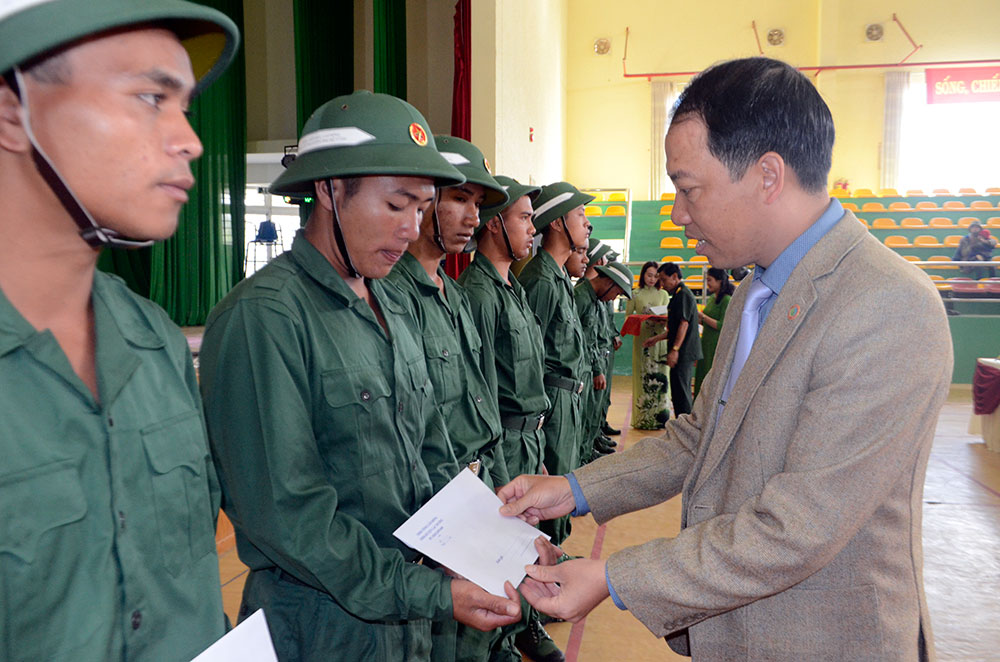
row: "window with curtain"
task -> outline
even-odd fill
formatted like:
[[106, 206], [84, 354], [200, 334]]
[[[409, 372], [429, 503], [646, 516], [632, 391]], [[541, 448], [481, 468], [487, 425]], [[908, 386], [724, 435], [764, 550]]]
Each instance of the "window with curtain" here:
[[664, 149], [664, 140], [669, 124], [670, 112], [686, 85], [660, 79], [651, 81], [651, 98], [652, 106], [651, 110], [652, 124], [651, 128], [650, 173], [650, 195], [653, 200], [658, 199], [662, 193], [675, 191], [674, 187], [666, 172], [666, 163]]

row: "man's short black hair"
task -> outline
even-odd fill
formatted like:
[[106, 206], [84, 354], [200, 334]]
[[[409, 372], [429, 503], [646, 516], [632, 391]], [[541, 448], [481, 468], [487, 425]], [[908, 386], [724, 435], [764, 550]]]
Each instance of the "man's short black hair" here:
[[681, 272], [679, 266], [672, 262], [667, 262], [660, 265], [658, 269], [658, 273], [668, 276], [675, 275], [680, 276]]
[[707, 127], [709, 152], [726, 166], [733, 181], [738, 181], [758, 158], [769, 151], [777, 152], [795, 173], [803, 189], [811, 193], [825, 191], [831, 163], [835, 131], [830, 110], [812, 83], [801, 73], [786, 63], [762, 56], [725, 62], [709, 68], [693, 79], [680, 98], [672, 114], [673, 121], [686, 120], [690, 116], [700, 119]]

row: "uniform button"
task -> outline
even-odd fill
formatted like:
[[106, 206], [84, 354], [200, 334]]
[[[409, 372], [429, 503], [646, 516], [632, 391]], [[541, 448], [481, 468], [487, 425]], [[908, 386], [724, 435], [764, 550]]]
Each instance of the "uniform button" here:
[[398, 411], [401, 415], [402, 414], [404, 410], [404, 406], [401, 402], [398, 406]]
[[114, 426], [114, 422], [112, 417], [110, 415], [107, 420], [109, 428]]
[[480, 396], [476, 396], [475, 399], [476, 403], [482, 403], [482, 397]]
[[133, 630], [137, 630], [141, 627], [142, 616], [140, 611], [138, 609], [132, 613], [131, 618], [131, 624]]
[[362, 400], [365, 401], [369, 401], [371, 398], [371, 393], [367, 390], [363, 390], [360, 395]]
[[446, 358], [450, 356], [450, 353], [448, 349], [443, 349], [442, 354]]
[[124, 531], [126, 527], [126, 523], [125, 516], [123, 511], [119, 510], [118, 512], [118, 516], [121, 530]]

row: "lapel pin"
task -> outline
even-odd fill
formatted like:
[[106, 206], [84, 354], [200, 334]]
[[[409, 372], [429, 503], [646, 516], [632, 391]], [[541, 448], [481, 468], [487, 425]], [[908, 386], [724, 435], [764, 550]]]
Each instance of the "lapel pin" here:
[[796, 304], [791, 307], [788, 312], [788, 320], [794, 320], [798, 316], [801, 310], [800, 306]]

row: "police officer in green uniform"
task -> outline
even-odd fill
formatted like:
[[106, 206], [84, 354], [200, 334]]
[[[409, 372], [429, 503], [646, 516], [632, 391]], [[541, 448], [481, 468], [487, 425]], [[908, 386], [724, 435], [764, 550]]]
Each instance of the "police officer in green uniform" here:
[[0, 3], [0, 227], [0, 417], [0, 659], [8, 661], [189, 661], [226, 632], [213, 530], [221, 496], [209, 453], [193, 364], [185, 338], [162, 309], [130, 291], [121, 280], [95, 269], [104, 247], [148, 246], [173, 234], [191, 179], [190, 164], [203, 150], [184, 114], [193, 95], [222, 73], [234, 55], [239, 39], [235, 25], [220, 12], [187, 2], [152, 0], [142, 3], [113, 0], [8, 0]]
[[[501, 204], [507, 201], [507, 192], [492, 178], [481, 150], [467, 141], [452, 136], [434, 136], [438, 150], [466, 179], [461, 184], [438, 188], [434, 202], [422, 217], [419, 234], [385, 280], [411, 301], [416, 321], [416, 335], [421, 338], [436, 406], [446, 426], [459, 466], [469, 466], [492, 490], [510, 481], [502, 454], [499, 407], [483, 374], [480, 337], [472, 317], [465, 292], [440, 266], [445, 255], [464, 252], [470, 243], [479, 222], [479, 209], [482, 204]], [[459, 625], [453, 621], [438, 621], [433, 624], [433, 659], [443, 662], [458, 660], [473, 662], [488, 659], [490, 650], [500, 639], [500, 630], [485, 633]]]
[[[590, 396], [584, 398], [584, 433], [581, 445], [581, 458], [584, 462], [591, 460], [595, 449], [602, 455], [614, 451], [608, 440], [603, 442], [600, 438], [600, 425], [597, 395], [607, 389], [607, 357], [601, 337], [606, 328], [606, 308], [604, 304], [622, 295], [631, 297], [631, 275], [627, 268], [616, 262], [608, 266], [599, 265], [589, 269], [593, 274], [578, 281], [574, 289], [576, 308], [581, 321], [587, 354], [592, 363], [592, 383], [585, 385], [584, 394]], [[602, 254], [598, 248], [593, 254], [598, 261]]]
[[421, 216], [435, 198], [435, 184], [460, 184], [465, 178], [438, 153], [423, 116], [408, 103], [386, 95], [359, 92], [336, 98], [320, 107], [305, 124], [296, 159], [270, 188], [276, 194], [314, 196], [317, 204], [290, 249], [236, 288], [210, 313], [202, 349], [202, 386], [211, 443], [241, 560], [250, 568], [239, 616], [264, 608], [280, 660], [427, 660], [430, 653], [430, 620], [453, 618], [487, 631], [519, 620], [519, 597], [508, 583], [508, 600], [490, 595], [475, 585], [419, 563], [420, 556], [393, 537], [392, 532], [459, 470], [429, 381], [421, 340], [413, 334], [411, 303], [380, 283], [417, 237]]
[[[582, 331], [574, 303], [571, 280], [564, 267], [574, 253], [581, 249], [585, 251], [591, 227], [582, 208], [593, 199], [565, 181], [544, 186], [534, 204], [534, 228], [543, 235], [540, 251], [523, 267], [518, 278], [525, 291], [526, 299], [539, 321], [545, 350], [544, 367], [544, 384], [551, 408], [544, 424], [546, 446], [544, 465], [551, 475], [562, 475], [579, 467], [582, 426], [580, 397], [583, 389], [584, 361], [584, 348]], [[545, 523], [554, 543], [559, 544], [568, 537], [570, 530], [569, 517], [565, 517]]]
[[[481, 224], [476, 232], [476, 253], [470, 265], [458, 278], [468, 295], [474, 319], [482, 340], [481, 355], [485, 374], [492, 382], [492, 389], [498, 402], [503, 430], [503, 453], [509, 476], [542, 473], [545, 446], [543, 425], [549, 405], [543, 381], [544, 350], [538, 321], [528, 305], [522, 286], [510, 272], [512, 263], [530, 255], [534, 233], [532, 199], [538, 196], [541, 188], [522, 184], [509, 177], [499, 175], [494, 178], [505, 188], [509, 196], [509, 202], [483, 207], [480, 211]], [[517, 636], [517, 645], [530, 659], [554, 662], [565, 659], [562, 653], [547, 634], [538, 619], [537, 613], [524, 602], [522, 623], [504, 628], [506, 634]], [[496, 662], [522, 659], [506, 639], [492, 657]]]

